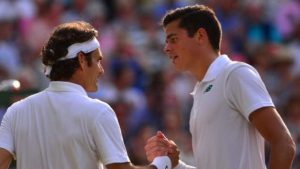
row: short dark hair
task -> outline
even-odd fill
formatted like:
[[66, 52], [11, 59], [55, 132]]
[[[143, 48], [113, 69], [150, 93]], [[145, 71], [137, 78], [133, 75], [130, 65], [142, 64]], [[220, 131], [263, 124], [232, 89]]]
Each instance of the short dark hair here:
[[[63, 60], [58, 62], [58, 59], [64, 57], [68, 52], [68, 47], [75, 43], [79, 43], [87, 41], [93, 38], [98, 36], [98, 32], [88, 23], [81, 21], [71, 22], [59, 25], [55, 28], [49, 39], [43, 47], [41, 53], [43, 65], [48, 65], [53, 67], [49, 76], [48, 76], [52, 81], [61, 80], [69, 80], [79, 66], [78, 56], [72, 59]], [[82, 53], [84, 54], [89, 66], [91, 65], [91, 53], [93, 52], [87, 53]]]
[[179, 22], [178, 26], [181, 28], [185, 29], [187, 32], [189, 37], [195, 36], [194, 35], [199, 28], [204, 28], [206, 31], [208, 35], [209, 40], [213, 48], [213, 49], [218, 51], [220, 50], [220, 46], [221, 38], [222, 34], [221, 25], [215, 14], [215, 12], [210, 8], [204, 5], [194, 5], [190, 6], [187, 6], [168, 11], [162, 20], [162, 24], [165, 28], [171, 22], [179, 20]]

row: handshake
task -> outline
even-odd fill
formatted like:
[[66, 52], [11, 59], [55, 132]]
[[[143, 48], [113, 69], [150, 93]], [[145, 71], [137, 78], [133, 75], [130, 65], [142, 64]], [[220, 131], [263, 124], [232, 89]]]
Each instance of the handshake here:
[[147, 159], [150, 163], [152, 160], [151, 164], [155, 166], [159, 169], [169, 169], [173, 168], [178, 165], [179, 161], [179, 153], [180, 153], [175, 143], [171, 140], [167, 139], [163, 133], [159, 131], [158, 131], [156, 135], [148, 139], [147, 143], [145, 147], [146, 157], [147, 155]]

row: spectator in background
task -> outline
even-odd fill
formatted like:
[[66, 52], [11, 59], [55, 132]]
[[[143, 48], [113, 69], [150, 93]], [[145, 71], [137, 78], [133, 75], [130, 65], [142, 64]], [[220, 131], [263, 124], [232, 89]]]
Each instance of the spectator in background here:
[[[300, 164], [299, 161], [297, 161], [300, 157], [300, 149], [299, 151], [300, 145], [300, 104], [300, 92], [296, 93], [293, 93], [288, 99], [286, 103], [284, 111], [285, 115], [285, 119], [287, 126], [291, 132], [293, 138], [297, 144], [296, 143], [297, 148], [296, 155], [296, 160], [294, 164], [295, 169], [298, 169]], [[298, 164], [298, 168], [297, 166]]]
[[292, 93], [300, 93], [300, 71], [299, 74], [297, 74], [294, 78], [292, 88]]
[[21, 82], [24, 89], [31, 88], [40, 89], [38, 88], [43, 88], [47, 87], [49, 81], [45, 78], [41, 71], [42, 67], [39, 56], [39, 53], [44, 43], [47, 39], [54, 26], [58, 25], [60, 22], [60, 17], [63, 11], [63, 7], [61, 3], [57, 2], [48, 1], [44, 2], [37, 3], [38, 6], [37, 11], [38, 15], [30, 20], [26, 25], [22, 25], [26, 28], [22, 28], [22, 36], [23, 40], [20, 46], [24, 46], [21, 49], [22, 57], [22, 62], [23, 64], [19, 73], [19, 78]]
[[256, 4], [250, 4], [246, 6], [245, 7], [245, 14], [249, 14], [245, 16], [245, 22], [246, 20], [245, 27], [245, 32], [247, 36], [245, 37], [248, 42], [248, 50], [252, 50], [256, 48], [254, 47], [260, 46], [266, 43], [275, 44], [276, 44], [280, 43], [281, 39], [281, 37], [278, 31], [271, 21], [269, 20], [265, 17], [263, 17], [264, 8], [262, 5]]
[[142, 124], [135, 132], [135, 133], [132, 137], [128, 139], [128, 151], [130, 155], [130, 158], [134, 164], [140, 165], [144, 165], [149, 163], [148, 162], [146, 155], [144, 151], [144, 147], [147, 140], [150, 137], [154, 134], [155, 134], [156, 128], [151, 125], [147, 124]]
[[164, 15], [165, 11], [175, 8], [185, 6], [188, 4], [184, 1], [176, 0], [165, 0], [163, 1], [158, 1], [158, 3], [156, 3], [153, 7], [153, 13], [156, 19], [157, 20], [158, 20]]
[[216, 14], [222, 26], [223, 31], [230, 43], [231, 47], [230, 51], [233, 53], [239, 53], [243, 52], [244, 48], [244, 43], [241, 43], [244, 41], [245, 27], [241, 21], [242, 15], [242, 11], [237, 9], [240, 8], [239, 4], [239, 0], [230, 0], [226, 1], [220, 0], [215, 0], [214, 8], [216, 12]]
[[296, 75], [300, 73], [300, 17], [299, 20], [295, 25], [294, 30], [291, 36], [293, 37], [287, 45], [287, 48], [289, 52], [291, 57], [293, 58], [294, 62], [294, 64], [292, 70], [293, 75]]
[[179, 150], [181, 151], [180, 156], [181, 159], [189, 164], [194, 165], [195, 163], [193, 155], [191, 140], [190, 135], [184, 130], [184, 126], [182, 114], [180, 112], [179, 103], [176, 107], [176, 105], [169, 106], [165, 106], [163, 114], [163, 125], [162, 130], [168, 138], [174, 141], [177, 145]]
[[5, 1], [1, 1], [0, 4], [0, 81], [10, 78], [17, 78], [17, 76], [21, 66], [19, 49], [16, 44], [17, 43], [15, 39], [13, 39], [14, 27], [14, 25], [17, 19], [17, 13], [16, 8], [13, 7], [10, 3]]
[[296, 29], [295, 25], [300, 21], [300, 0], [287, 0], [287, 2], [283, 3], [282, 4], [276, 12], [276, 24], [278, 29], [284, 40], [290, 40], [293, 38], [292, 34]]
[[[300, 141], [300, 93], [295, 93], [291, 95], [287, 101], [284, 111], [285, 113], [287, 126], [291, 132], [292, 135], [295, 141], [298, 142]], [[300, 155], [300, 154], [295, 154], [298, 156]]]
[[271, 53], [270, 64], [271, 62], [273, 76], [274, 80], [273, 83], [268, 83], [267, 85], [272, 87], [275, 90], [270, 90], [270, 91], [273, 95], [273, 99], [275, 104], [280, 112], [282, 112], [283, 105], [284, 105], [288, 98], [292, 93], [292, 86], [294, 75], [293, 77], [292, 70], [294, 62], [293, 58], [292, 58], [290, 53], [286, 47], [280, 46], [276, 46]]
[[255, 48], [249, 55], [249, 63], [254, 66], [262, 78], [265, 83], [266, 83], [266, 79], [268, 79], [269, 73], [271, 65], [270, 60], [271, 60], [270, 57], [271, 57], [267, 50], [267, 49], [266, 45]]

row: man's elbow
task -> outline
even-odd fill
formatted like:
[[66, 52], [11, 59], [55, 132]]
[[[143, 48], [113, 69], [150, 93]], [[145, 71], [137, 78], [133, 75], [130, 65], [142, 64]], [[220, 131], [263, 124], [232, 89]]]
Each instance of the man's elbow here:
[[287, 147], [289, 154], [290, 152], [291, 156], [295, 157], [296, 151], [296, 145], [293, 139], [290, 137], [290, 139], [288, 140], [290, 140], [288, 144], [288, 149]]
[[290, 135], [288, 138], [287, 136], [284, 140], [283, 138], [281, 142], [281, 147], [283, 147], [283, 151], [287, 152], [286, 153], [286, 155], [288, 155], [290, 157], [295, 157], [296, 151], [296, 145], [294, 141]]

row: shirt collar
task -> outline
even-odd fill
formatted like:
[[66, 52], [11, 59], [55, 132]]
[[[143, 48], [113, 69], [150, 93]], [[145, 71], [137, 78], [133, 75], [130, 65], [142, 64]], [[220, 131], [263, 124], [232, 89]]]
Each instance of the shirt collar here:
[[79, 85], [74, 83], [62, 81], [52, 81], [49, 83], [49, 87], [45, 90], [49, 91], [62, 92], [72, 92], [77, 93], [81, 95], [87, 96], [87, 93], [82, 86]]
[[209, 67], [202, 81], [202, 82], [206, 82], [214, 80], [217, 76], [223, 69], [225, 65], [230, 64], [228, 63], [232, 60], [230, 60], [227, 55], [221, 55], [217, 57], [212, 63]]

